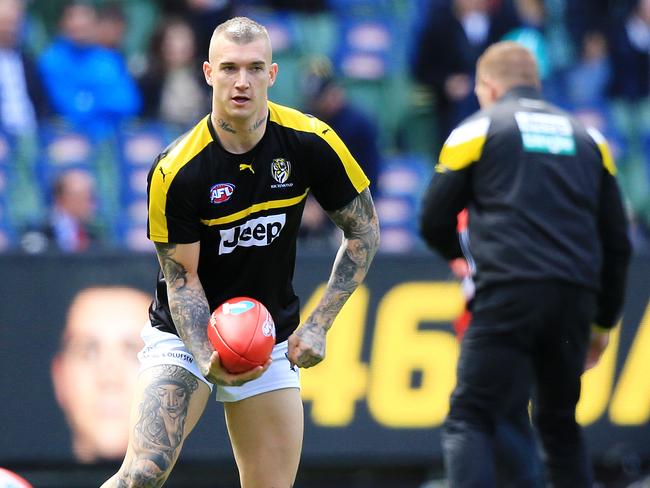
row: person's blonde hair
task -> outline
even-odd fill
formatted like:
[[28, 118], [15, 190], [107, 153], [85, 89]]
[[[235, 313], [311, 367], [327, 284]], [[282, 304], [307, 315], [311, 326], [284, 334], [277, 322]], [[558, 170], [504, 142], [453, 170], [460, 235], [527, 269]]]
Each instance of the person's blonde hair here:
[[234, 17], [218, 25], [213, 32], [210, 43], [209, 49], [209, 53], [212, 53], [213, 48], [215, 41], [219, 36], [223, 36], [229, 40], [237, 44], [247, 44], [261, 38], [266, 38], [270, 46], [270, 40], [267, 29], [262, 25], [247, 17]]
[[541, 84], [537, 63], [534, 56], [527, 48], [520, 44], [512, 41], [503, 41], [491, 45], [479, 58], [477, 65], [477, 77], [485, 76], [500, 84], [505, 89], [521, 86], [531, 86], [539, 88]]

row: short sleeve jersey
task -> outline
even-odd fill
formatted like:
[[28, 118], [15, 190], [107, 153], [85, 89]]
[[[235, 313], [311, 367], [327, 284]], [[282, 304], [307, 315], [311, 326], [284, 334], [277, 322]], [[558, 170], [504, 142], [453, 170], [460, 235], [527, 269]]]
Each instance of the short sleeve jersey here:
[[[259, 143], [248, 153], [230, 154], [220, 144], [208, 115], [157, 158], [148, 175], [148, 236], [153, 242], [181, 244], [201, 241], [198, 273], [211, 310], [227, 299], [238, 296], [249, 296], [265, 304], [275, 321], [277, 342], [285, 341], [299, 323], [299, 301], [292, 287], [296, 252], [296, 242], [305, 199], [310, 191], [326, 211], [336, 210], [349, 203], [368, 186], [369, 181], [342, 141], [328, 125], [313, 117], [268, 101], [269, 115], [265, 133]], [[177, 334], [170, 314], [164, 277], [159, 271], [155, 300], [150, 310], [151, 325], [165, 331]]]

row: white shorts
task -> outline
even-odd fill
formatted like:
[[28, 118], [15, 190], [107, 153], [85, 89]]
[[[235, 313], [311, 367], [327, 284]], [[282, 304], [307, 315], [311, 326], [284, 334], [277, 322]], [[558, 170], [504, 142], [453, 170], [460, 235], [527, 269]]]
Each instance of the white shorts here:
[[[273, 361], [270, 367], [262, 376], [243, 385], [230, 387], [226, 386], [216, 385], [216, 400], [223, 402], [236, 402], [266, 392], [287, 388], [300, 388], [299, 371], [296, 366], [293, 371], [286, 355], [289, 343], [285, 341], [275, 345], [271, 356]], [[144, 342], [144, 348], [137, 354], [140, 362], [140, 371], [151, 367], [165, 364], [174, 365], [184, 368], [206, 384], [212, 391], [214, 385], [202, 375], [194, 358], [178, 335], [158, 330], [147, 323], [141, 331], [141, 336]]]

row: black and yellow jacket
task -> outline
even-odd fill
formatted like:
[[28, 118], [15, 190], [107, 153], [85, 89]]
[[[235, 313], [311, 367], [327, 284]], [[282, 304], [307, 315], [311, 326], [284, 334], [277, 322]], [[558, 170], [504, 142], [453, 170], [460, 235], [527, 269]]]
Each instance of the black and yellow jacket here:
[[615, 177], [616, 168], [605, 139], [596, 129], [586, 128], [569, 114], [542, 100], [536, 90], [525, 86], [510, 91], [494, 104], [467, 119], [450, 134], [441, 151], [436, 171], [424, 196], [420, 223], [422, 237], [447, 259], [462, 256], [456, 231], [456, 214], [466, 206], [469, 210], [469, 235], [470, 249], [476, 264], [475, 282], [478, 290], [494, 284], [536, 280], [557, 280], [575, 284], [599, 292], [599, 309], [594, 321], [606, 329], [614, 325], [622, 306], [626, 273], [630, 252], [626, 217]]

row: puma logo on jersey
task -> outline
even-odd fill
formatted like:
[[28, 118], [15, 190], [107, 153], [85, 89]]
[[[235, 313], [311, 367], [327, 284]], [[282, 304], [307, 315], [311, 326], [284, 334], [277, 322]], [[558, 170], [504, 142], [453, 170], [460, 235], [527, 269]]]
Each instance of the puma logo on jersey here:
[[171, 173], [165, 173], [162, 167], [163, 166], [159, 166], [159, 171], [160, 171], [162, 175], [163, 181], [164, 182], [167, 175]]
[[270, 215], [249, 220], [238, 226], [228, 229], [220, 230], [221, 241], [219, 248], [219, 255], [228, 254], [232, 252], [238, 247], [261, 247], [270, 245], [278, 236], [284, 227], [286, 220], [286, 214], [281, 214], [277, 215]]
[[328, 128], [327, 128], [323, 130], [322, 133], [324, 135], [329, 131], [331, 130]]
[[239, 163], [239, 170], [242, 171], [246, 170], [247, 169], [251, 171], [251, 173], [255, 174], [252, 164], [241, 163], [240, 165]]

